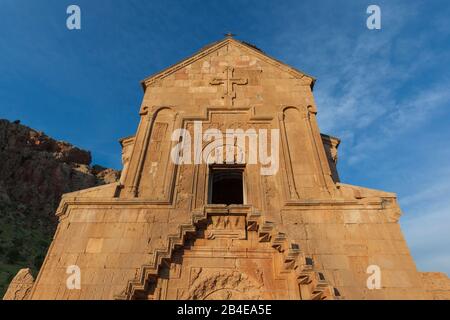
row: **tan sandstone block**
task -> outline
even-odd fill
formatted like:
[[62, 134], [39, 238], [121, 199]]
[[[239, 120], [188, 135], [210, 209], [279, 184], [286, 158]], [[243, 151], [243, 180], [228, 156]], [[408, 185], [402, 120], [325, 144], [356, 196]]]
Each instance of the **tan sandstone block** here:
[[86, 252], [89, 253], [99, 253], [102, 251], [103, 241], [105, 239], [101, 238], [89, 238], [88, 243], [87, 241]]

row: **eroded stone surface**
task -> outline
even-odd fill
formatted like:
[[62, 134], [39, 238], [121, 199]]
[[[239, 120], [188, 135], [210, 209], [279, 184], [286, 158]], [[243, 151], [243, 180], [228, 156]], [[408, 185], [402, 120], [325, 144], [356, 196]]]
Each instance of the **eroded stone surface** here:
[[34, 282], [34, 279], [31, 273], [31, 270], [27, 268], [28, 269], [21, 269], [13, 279], [9, 285], [8, 289], [3, 298], [5, 300], [23, 300], [28, 299]]
[[435, 272], [422, 272], [421, 275], [425, 288], [432, 296], [436, 300], [450, 300], [450, 280], [445, 273]]

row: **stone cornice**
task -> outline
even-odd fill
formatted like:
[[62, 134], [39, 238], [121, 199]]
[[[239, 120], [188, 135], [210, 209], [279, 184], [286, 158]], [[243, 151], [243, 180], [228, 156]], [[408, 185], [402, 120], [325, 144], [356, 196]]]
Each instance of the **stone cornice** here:
[[125, 199], [121, 198], [99, 198], [77, 197], [72, 198], [62, 199], [58, 208], [56, 214], [60, 219], [66, 214], [70, 206], [78, 206], [109, 207], [118, 206], [116, 207], [125, 206], [130, 207], [161, 208], [161, 206], [167, 209], [174, 208], [173, 204], [169, 201], [149, 200], [134, 198]]
[[328, 144], [336, 148], [340, 145], [341, 141], [339, 138], [329, 135], [321, 133], [322, 140], [323, 142]]
[[347, 200], [325, 199], [313, 199], [309, 200], [305, 200], [285, 201], [285, 209], [308, 210], [313, 210], [336, 209], [342, 210], [365, 209], [376, 209], [374, 210], [382, 209], [383, 199], [371, 199], [366, 201], [356, 200]]
[[124, 138], [119, 139], [119, 143], [120, 143], [122, 147], [129, 144], [134, 143], [135, 137], [135, 135], [131, 135], [133, 136], [122, 137]]

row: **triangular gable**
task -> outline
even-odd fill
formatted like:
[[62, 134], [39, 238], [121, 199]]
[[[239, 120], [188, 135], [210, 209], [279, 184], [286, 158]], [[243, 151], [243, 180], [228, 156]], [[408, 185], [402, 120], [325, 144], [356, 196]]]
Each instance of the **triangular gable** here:
[[150, 85], [156, 81], [160, 80], [206, 56], [207, 56], [225, 46], [231, 44], [235, 45], [240, 48], [251, 53], [267, 63], [276, 67], [288, 73], [297, 78], [301, 78], [308, 77], [311, 81], [311, 89], [313, 89], [315, 78], [276, 59], [266, 54], [252, 45], [237, 40], [230, 37], [227, 37], [220, 41], [216, 42], [204, 47], [193, 55], [161, 71], [152, 75], [141, 81], [141, 84], [144, 90]]

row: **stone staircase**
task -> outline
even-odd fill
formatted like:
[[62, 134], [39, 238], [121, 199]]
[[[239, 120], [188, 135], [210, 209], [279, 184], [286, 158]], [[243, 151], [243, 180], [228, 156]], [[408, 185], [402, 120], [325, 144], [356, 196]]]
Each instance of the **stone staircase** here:
[[140, 293], [147, 291], [150, 280], [157, 278], [159, 269], [165, 262], [169, 262], [175, 249], [182, 247], [185, 243], [186, 239], [195, 237], [196, 234], [200, 227], [205, 225], [208, 218], [208, 214], [220, 212], [225, 215], [236, 213], [246, 213], [247, 222], [246, 224], [247, 232], [257, 232], [259, 241], [262, 242], [269, 242], [272, 248], [279, 253], [280, 262], [277, 272], [280, 274], [294, 273], [301, 292], [302, 299], [307, 300], [326, 300], [341, 299], [339, 291], [328, 283], [322, 273], [314, 270], [314, 262], [312, 258], [305, 256], [298, 245], [289, 240], [286, 234], [277, 231], [275, 223], [265, 220], [259, 212], [255, 211], [253, 207], [249, 206], [230, 206], [226, 207], [208, 206], [201, 211], [193, 212], [191, 216], [191, 223], [184, 224], [180, 224], [177, 233], [167, 236], [166, 248], [158, 248], [153, 251], [153, 260], [147, 265], [143, 265], [136, 274], [134, 279], [128, 281], [126, 288], [119, 294], [114, 297], [119, 300], [133, 299]]

